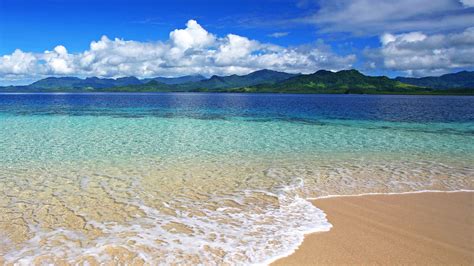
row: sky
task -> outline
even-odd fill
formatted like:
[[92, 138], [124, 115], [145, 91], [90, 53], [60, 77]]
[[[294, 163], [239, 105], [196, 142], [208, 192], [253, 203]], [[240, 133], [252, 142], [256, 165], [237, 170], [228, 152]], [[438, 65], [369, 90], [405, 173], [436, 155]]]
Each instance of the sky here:
[[49, 76], [105, 77], [110, 78], [133, 76], [144, 78], [161, 76], [172, 77], [194, 74], [213, 75], [246, 74], [263, 68], [294, 73], [311, 73], [323, 69], [335, 71], [354, 68], [368, 75], [407, 76], [429, 76], [474, 69], [474, 0], [306, 0], [288, 1], [280, 0], [162, 1], [140, 0], [130, 1], [112, 0], [0, 0], [0, 85], [25, 84]]

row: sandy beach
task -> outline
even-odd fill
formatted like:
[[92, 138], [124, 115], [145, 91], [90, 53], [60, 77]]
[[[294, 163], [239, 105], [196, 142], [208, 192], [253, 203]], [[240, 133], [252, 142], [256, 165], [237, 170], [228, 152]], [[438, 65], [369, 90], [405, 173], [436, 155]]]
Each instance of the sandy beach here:
[[271, 265], [357, 264], [441, 264], [474, 265], [474, 193], [470, 192], [440, 193], [425, 193], [390, 195], [375, 195], [331, 198], [314, 200], [313, 204], [325, 212], [333, 227], [329, 232], [308, 235], [297, 251], [288, 257], [279, 260]]

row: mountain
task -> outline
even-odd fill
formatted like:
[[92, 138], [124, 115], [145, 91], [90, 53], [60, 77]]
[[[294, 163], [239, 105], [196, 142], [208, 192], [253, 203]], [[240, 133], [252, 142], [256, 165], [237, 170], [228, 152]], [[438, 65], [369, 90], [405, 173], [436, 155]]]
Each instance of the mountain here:
[[34, 89], [44, 89], [63, 88], [68, 88], [68, 89], [76, 87], [83, 80], [79, 78], [75, 77], [50, 77], [34, 82], [28, 86]]
[[[149, 79], [140, 80], [135, 77], [126, 77], [114, 79], [93, 77], [82, 79], [75, 77], [49, 77], [35, 82], [21, 89], [23, 91], [29, 88], [32, 91], [59, 91], [95, 90], [99, 89], [109, 91], [116, 91], [109, 88], [116, 88], [123, 91], [127, 86], [136, 86], [141, 89], [150, 86], [144, 86], [140, 87], [140, 85], [145, 85], [153, 81], [158, 82], [153, 84], [158, 84], [159, 90], [170, 91], [208, 90], [223, 89], [241, 87], [254, 85], [262, 83], [271, 83], [278, 82], [296, 75], [269, 70], [261, 70], [246, 75], [214, 76], [208, 79], [200, 75], [192, 75], [173, 78], [158, 77]], [[10, 87], [11, 91], [15, 87]]]
[[90, 87], [98, 89], [99, 88], [107, 88], [119, 86], [137, 85], [142, 84], [142, 81], [135, 77], [131, 76], [132, 77], [125, 77], [114, 79], [106, 79], [94, 77], [86, 78], [82, 83], [81, 81], [80, 87]]
[[176, 85], [172, 85], [159, 82], [153, 79], [153, 80], [149, 81], [149, 82], [136, 85], [121, 86], [106, 88], [101, 90], [101, 91], [106, 92], [174, 92], [179, 91], [176, 89]]
[[[234, 88], [238, 88], [260, 84], [262, 83], [273, 84], [295, 76], [297, 74], [292, 74], [269, 70], [259, 70], [246, 75], [215, 76], [215, 75], [210, 78], [194, 82], [189, 82], [177, 84], [172, 84], [164, 82], [159, 82], [159, 80], [155, 79], [145, 84], [132, 87], [128, 86], [122, 87], [115, 87], [106, 90], [111, 91], [125, 91], [129, 89], [135, 91], [135, 90], [142, 91], [150, 91], [152, 86], [157, 86], [155, 91], [166, 92], [175, 92], [198, 91], [202, 91], [217, 92]], [[157, 83], [151, 83], [155, 81]]]
[[197, 82], [205, 79], [205, 77], [198, 75], [192, 75], [183, 77], [171, 78], [159, 77], [140, 80], [135, 77], [124, 77], [115, 79], [107, 78], [90, 77], [83, 79], [75, 77], [49, 77], [35, 82], [28, 86], [32, 89], [37, 90], [49, 90], [62, 89], [73, 90], [90, 88], [95, 89], [102, 89], [145, 84], [153, 80], [157, 81], [159, 83], [174, 85], [175, 84], [180, 84], [190, 82]]
[[324, 70], [320, 70], [312, 74], [303, 75], [299, 75], [277, 83], [271, 84], [262, 84], [242, 89], [249, 92], [274, 92], [297, 93], [354, 93], [401, 92], [410, 92], [418, 87], [397, 81], [384, 76], [374, 77], [364, 75], [356, 70], [344, 70], [337, 72], [333, 72]]
[[186, 76], [175, 78], [157, 78], [140, 80], [135, 77], [128, 77], [113, 79], [109, 79], [93, 77], [82, 79], [74, 77], [52, 77], [43, 79], [26, 86], [14, 86], [0, 87], [0, 91], [7, 92], [231, 92], [284, 93], [339, 93], [362, 94], [465, 94], [474, 95], [473, 72], [464, 71], [439, 77], [413, 78], [401, 78], [393, 79], [383, 76], [367, 76], [356, 70], [344, 70], [336, 72], [321, 70], [311, 74], [292, 74], [269, 70], [259, 70], [246, 75], [214, 76], [208, 79], [202, 79], [202, 76]]
[[221, 89], [235, 88], [255, 85], [263, 83], [274, 83], [279, 82], [292, 77], [296, 76], [296, 74], [292, 74], [264, 69], [262, 70], [256, 71], [246, 75], [214, 76], [208, 79], [199, 81], [199, 82], [181, 84], [179, 87], [182, 90], [206, 90], [211, 91]]
[[184, 76], [172, 78], [163, 77], [159, 77], [147, 79], [143, 79], [142, 81], [143, 83], [147, 83], [153, 80], [154, 80], [160, 83], [171, 85], [181, 84], [191, 82], [196, 82], [207, 79], [204, 76], [200, 75], [187, 75], [189, 76]]
[[126, 77], [114, 79], [91, 77], [85, 79], [81, 79], [76, 77], [50, 77], [37, 81], [28, 86], [29, 87], [34, 90], [80, 90], [88, 88], [96, 89], [109, 88], [119, 86], [125, 86], [143, 84], [140, 80], [135, 77]]
[[437, 77], [408, 78], [404, 77], [398, 77], [395, 79], [401, 82], [418, 86], [436, 89], [466, 88], [474, 88], [474, 71], [462, 71], [457, 73], [447, 74]]

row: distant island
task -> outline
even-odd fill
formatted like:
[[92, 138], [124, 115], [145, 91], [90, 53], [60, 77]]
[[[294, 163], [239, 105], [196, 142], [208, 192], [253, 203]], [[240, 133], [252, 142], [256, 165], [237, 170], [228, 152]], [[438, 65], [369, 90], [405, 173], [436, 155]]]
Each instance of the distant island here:
[[336, 72], [320, 70], [312, 74], [293, 74], [264, 69], [245, 75], [213, 76], [209, 78], [199, 75], [193, 75], [174, 78], [161, 77], [142, 79], [134, 77], [126, 77], [114, 79], [92, 77], [83, 79], [75, 77], [49, 77], [24, 86], [6, 86], [0, 87], [0, 92], [233, 92], [256, 93], [295, 93], [328, 94], [391, 94], [474, 95], [474, 71], [466, 71], [435, 77], [409, 78], [405, 77], [389, 78], [385, 76], [367, 76], [356, 70], [344, 70]]

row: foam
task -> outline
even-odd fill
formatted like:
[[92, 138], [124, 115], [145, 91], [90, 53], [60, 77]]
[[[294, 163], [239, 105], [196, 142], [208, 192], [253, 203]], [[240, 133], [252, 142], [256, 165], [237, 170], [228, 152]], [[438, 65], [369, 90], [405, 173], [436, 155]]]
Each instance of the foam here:
[[[191, 217], [184, 211], [177, 217], [167, 216], [153, 208], [139, 203], [134, 203], [147, 215], [127, 225], [89, 221], [89, 225], [99, 229], [105, 233], [105, 237], [99, 237], [90, 244], [82, 246], [75, 243], [87, 242], [84, 234], [64, 229], [57, 229], [49, 232], [36, 228], [31, 228], [35, 235], [23, 245], [23, 249], [11, 251], [5, 255], [6, 262], [13, 262], [19, 265], [30, 265], [39, 257], [48, 255], [59, 258], [65, 258], [68, 263], [78, 262], [86, 254], [93, 257], [99, 262], [115, 260], [106, 252], [108, 248], [123, 248], [134, 254], [142, 260], [151, 264], [164, 263], [189, 263], [189, 259], [194, 259], [201, 264], [213, 264], [217, 262], [227, 264], [266, 264], [280, 257], [284, 254], [289, 254], [301, 244], [305, 234], [329, 230], [332, 226], [327, 220], [325, 214], [306, 200], [298, 196], [295, 192], [302, 184], [300, 179], [297, 184], [283, 187], [276, 193], [248, 190], [244, 191], [244, 197], [238, 195], [234, 200], [242, 204], [251, 197], [257, 197], [262, 194], [267, 197], [275, 198], [278, 203], [278, 207], [265, 209], [260, 206], [253, 208], [249, 204], [232, 212], [232, 207], [219, 208], [214, 211], [206, 210], [206, 217]], [[184, 225], [191, 230], [191, 234], [171, 232], [163, 229], [163, 223], [172, 223]], [[222, 257], [211, 252], [202, 252], [205, 246], [215, 251], [222, 251]], [[147, 246], [149, 252], [139, 251], [139, 245]], [[60, 241], [61, 245], [54, 245], [53, 241]], [[162, 242], [156, 243], [157, 235]], [[216, 237], [213, 241], [211, 235], [215, 233]], [[225, 218], [230, 221], [224, 223]], [[131, 241], [135, 244], [130, 245]]]
[[449, 193], [470, 192], [474, 192], [474, 190], [468, 189], [459, 189], [455, 190], [420, 190], [416, 191], [396, 192], [386, 192], [380, 193], [376, 192], [368, 193], [350, 194], [342, 195], [330, 195], [315, 197], [310, 197], [306, 199], [308, 200], [314, 200], [331, 198], [348, 197], [357, 197], [375, 195], [400, 195], [409, 194], [430, 193]]

